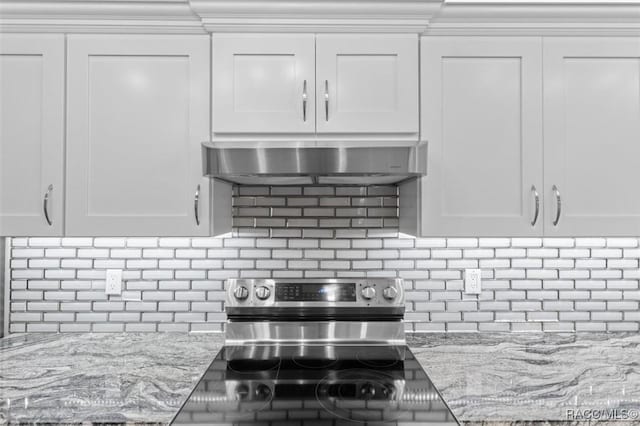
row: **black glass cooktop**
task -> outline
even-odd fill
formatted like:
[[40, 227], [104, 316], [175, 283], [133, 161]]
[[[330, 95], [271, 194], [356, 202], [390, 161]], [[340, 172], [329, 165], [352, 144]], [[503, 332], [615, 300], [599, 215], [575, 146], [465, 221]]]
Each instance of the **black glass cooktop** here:
[[457, 424], [455, 418], [420, 365], [406, 346], [245, 346], [228, 346], [220, 351], [197, 386], [173, 421], [173, 425], [276, 425], [280, 426], [401, 425]]

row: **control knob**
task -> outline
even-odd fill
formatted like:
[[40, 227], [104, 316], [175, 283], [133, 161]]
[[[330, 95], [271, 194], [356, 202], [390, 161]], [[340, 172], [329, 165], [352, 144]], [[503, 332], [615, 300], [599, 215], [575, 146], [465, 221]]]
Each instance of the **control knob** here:
[[260, 400], [261, 401], [268, 400], [271, 395], [271, 389], [266, 385], [261, 383], [256, 387], [255, 392], [256, 399]]
[[374, 288], [371, 286], [366, 286], [368, 287], [364, 287], [361, 292], [363, 298], [367, 300], [370, 300], [374, 298], [376, 293], [375, 288]]
[[395, 388], [393, 384], [384, 384], [381, 390], [384, 397], [391, 400], [395, 398], [396, 394], [396, 392]]
[[235, 392], [235, 396], [237, 400], [246, 400], [249, 395], [249, 387], [245, 384], [241, 383], [236, 387]]
[[243, 286], [239, 286], [234, 290], [234, 294], [235, 298], [239, 300], [246, 300], [249, 294], [247, 287]]
[[269, 298], [271, 292], [270, 291], [268, 287], [264, 286], [260, 286], [256, 288], [256, 295], [260, 300], [264, 300], [268, 298]]
[[394, 287], [388, 287], [383, 290], [383, 294], [384, 298], [388, 300], [392, 300], [397, 296], [398, 292], [398, 290]]
[[368, 400], [374, 398], [376, 394], [376, 390], [375, 386], [371, 383], [366, 382], [368, 383], [364, 383], [360, 389], [360, 394], [363, 399]]

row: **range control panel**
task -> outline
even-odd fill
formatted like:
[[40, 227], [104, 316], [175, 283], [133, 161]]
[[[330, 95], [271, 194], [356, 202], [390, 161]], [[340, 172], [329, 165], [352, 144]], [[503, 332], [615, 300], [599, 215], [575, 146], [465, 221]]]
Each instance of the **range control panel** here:
[[402, 279], [361, 279], [357, 280], [337, 279], [311, 280], [288, 280], [284, 281], [266, 279], [260, 280], [246, 279], [232, 279], [225, 282], [227, 293], [226, 305], [231, 307], [268, 306], [280, 307], [321, 306], [359, 307], [374, 306], [404, 306], [404, 288]]
[[282, 302], [354, 302], [357, 300], [355, 283], [337, 283], [331, 284], [305, 283], [295, 282], [293, 283], [276, 283], [275, 288], [275, 302]]

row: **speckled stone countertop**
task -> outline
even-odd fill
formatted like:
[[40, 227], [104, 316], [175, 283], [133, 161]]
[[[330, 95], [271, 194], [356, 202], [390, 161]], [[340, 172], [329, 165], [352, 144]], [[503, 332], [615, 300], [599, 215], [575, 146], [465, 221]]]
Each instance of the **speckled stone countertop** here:
[[150, 333], [144, 334], [131, 333], [125, 334], [105, 333], [101, 334], [37, 334], [15, 335], [0, 339], [0, 424], [25, 423], [150, 423], [167, 424], [177, 412], [224, 343], [224, 334]]
[[537, 422], [558, 424], [576, 421], [585, 425], [591, 420], [625, 421], [619, 424], [640, 424], [640, 337], [639, 333], [589, 334], [550, 334], [502, 333], [498, 334], [433, 334], [408, 336], [408, 345], [458, 419], [464, 423], [503, 424]]
[[[494, 425], [521, 424], [537, 422], [556, 424], [590, 423], [583, 415], [602, 415], [611, 420], [632, 420], [621, 423], [626, 426], [640, 421], [631, 417], [640, 413], [640, 334], [530, 334], [505, 333], [501, 334], [433, 334], [407, 335], [408, 344], [458, 419], [464, 423]], [[40, 334], [18, 335], [0, 339], [0, 423], [169, 423], [225, 342], [222, 334], [184, 334], [180, 333], [106, 334]]]

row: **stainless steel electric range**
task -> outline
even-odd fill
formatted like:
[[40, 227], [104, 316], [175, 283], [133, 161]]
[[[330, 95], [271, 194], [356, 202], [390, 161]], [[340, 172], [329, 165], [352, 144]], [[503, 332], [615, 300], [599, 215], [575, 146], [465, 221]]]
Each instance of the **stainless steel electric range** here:
[[405, 343], [404, 332], [404, 290], [402, 280], [374, 279], [328, 280], [229, 280], [226, 284], [227, 291], [226, 312], [228, 317], [225, 346], [217, 355], [197, 386], [174, 419], [172, 424], [314, 426], [363, 425], [406, 425], [457, 424], [456, 419]]

